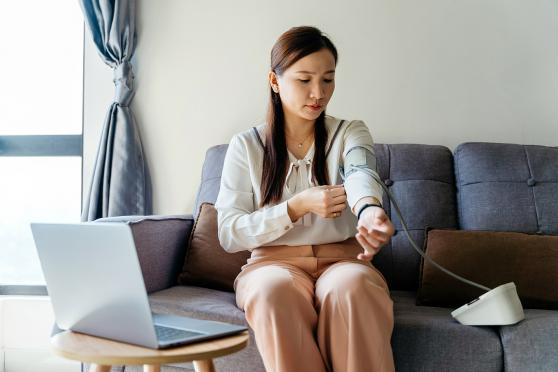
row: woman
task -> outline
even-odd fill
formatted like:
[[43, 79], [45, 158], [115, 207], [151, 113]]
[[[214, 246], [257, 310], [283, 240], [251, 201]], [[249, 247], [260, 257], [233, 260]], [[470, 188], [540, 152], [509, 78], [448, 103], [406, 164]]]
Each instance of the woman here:
[[325, 115], [325, 109], [334, 91], [337, 51], [329, 39], [314, 27], [296, 27], [287, 31], [278, 39], [271, 52], [270, 99], [266, 123], [238, 134], [232, 138], [225, 158], [219, 194], [215, 206], [218, 212], [219, 240], [227, 252], [251, 250], [251, 257], [235, 281], [236, 300], [255, 334], [256, 343], [267, 371], [394, 371], [394, 365], [390, 341], [393, 328], [393, 305], [385, 278], [369, 261], [389, 240], [395, 231], [392, 224], [381, 206], [382, 188], [365, 172], [354, 172], [346, 178], [344, 184], [338, 170], [349, 150], [354, 147], [364, 147], [373, 154], [372, 137], [363, 121], [344, 121]]

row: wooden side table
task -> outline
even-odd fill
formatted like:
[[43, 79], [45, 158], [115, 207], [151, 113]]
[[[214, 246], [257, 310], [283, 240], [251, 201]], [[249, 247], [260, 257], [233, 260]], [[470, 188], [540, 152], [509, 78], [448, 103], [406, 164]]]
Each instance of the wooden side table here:
[[91, 363], [90, 372], [110, 372], [111, 365], [144, 365], [144, 372], [159, 372], [161, 364], [172, 363], [193, 362], [196, 372], [214, 372], [213, 358], [230, 354], [240, 350], [247, 346], [249, 335], [247, 331], [239, 334], [168, 349], [156, 350], [74, 332], [66, 331], [55, 335], [51, 339], [51, 345], [54, 353], [68, 359]]

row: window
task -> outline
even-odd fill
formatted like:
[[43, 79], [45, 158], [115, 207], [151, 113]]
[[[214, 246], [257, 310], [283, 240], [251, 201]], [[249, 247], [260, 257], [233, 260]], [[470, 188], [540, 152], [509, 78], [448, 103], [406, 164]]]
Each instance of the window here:
[[29, 288], [45, 285], [30, 229], [29, 222], [79, 222], [81, 209], [82, 179], [82, 116], [83, 48], [84, 28], [83, 17], [78, 2], [29, 0], [22, 2], [12, 1], [0, 2], [0, 41], [3, 51], [0, 61], [0, 294], [8, 288], [21, 288], [20, 293], [29, 293]]

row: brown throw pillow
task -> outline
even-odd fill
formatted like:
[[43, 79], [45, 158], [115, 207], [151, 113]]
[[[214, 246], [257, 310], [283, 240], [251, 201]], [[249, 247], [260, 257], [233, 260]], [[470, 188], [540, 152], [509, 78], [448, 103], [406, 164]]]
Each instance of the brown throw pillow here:
[[[558, 235], [540, 235], [512, 232], [449, 230], [426, 228], [425, 249], [427, 255], [440, 265], [465, 278], [490, 288], [494, 288], [505, 283], [514, 282], [521, 301], [524, 308], [558, 309]], [[465, 284], [440, 270], [423, 258], [421, 265], [419, 288], [416, 301], [417, 305], [452, 307], [459, 307], [484, 293], [481, 289]]]
[[178, 283], [182, 285], [190, 285], [228, 291], [234, 291], [233, 285], [234, 280], [241, 270], [241, 268], [247, 261], [251, 254], [249, 251], [245, 251], [234, 253], [227, 253], [220, 245], [218, 238], [217, 212], [213, 205], [209, 203], [203, 203], [200, 207], [198, 215], [191, 234], [183, 268], [178, 278]]

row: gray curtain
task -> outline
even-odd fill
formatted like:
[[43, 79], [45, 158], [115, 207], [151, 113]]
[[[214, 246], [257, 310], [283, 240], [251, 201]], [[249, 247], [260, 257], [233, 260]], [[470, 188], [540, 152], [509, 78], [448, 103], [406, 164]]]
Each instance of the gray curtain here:
[[135, 49], [136, 37], [135, 27], [136, 19], [136, 0], [80, 0], [86, 23], [100, 56], [106, 64], [113, 68], [115, 89], [114, 101], [111, 105], [106, 116], [99, 145], [88, 197], [84, 203], [81, 220], [90, 221], [103, 217], [126, 215], [144, 215], [152, 213], [151, 186], [147, 167], [138, 130], [130, 104], [134, 95], [134, 78], [132, 66], [130, 62]]

